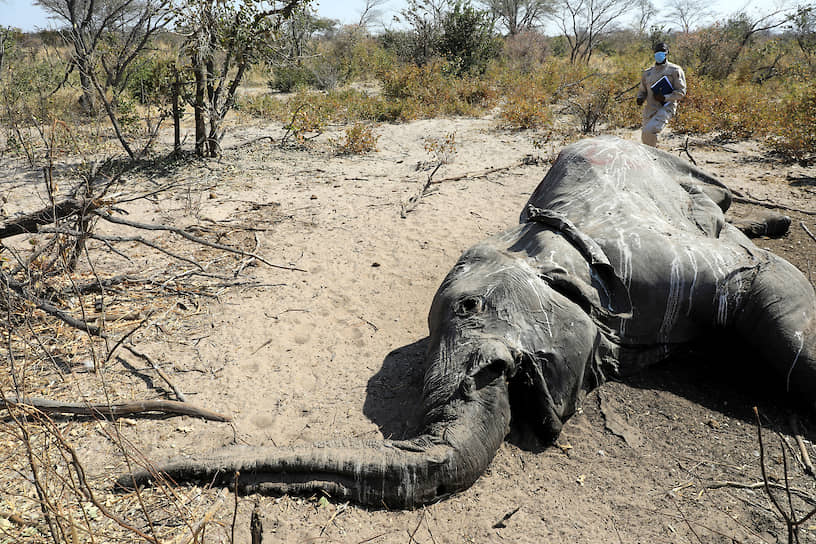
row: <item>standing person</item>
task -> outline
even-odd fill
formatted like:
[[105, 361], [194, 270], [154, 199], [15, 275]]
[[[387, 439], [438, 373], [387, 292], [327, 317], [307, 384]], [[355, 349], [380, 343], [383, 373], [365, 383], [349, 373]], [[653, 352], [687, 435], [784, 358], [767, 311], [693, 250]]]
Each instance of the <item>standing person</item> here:
[[676, 112], [677, 104], [686, 94], [686, 86], [685, 75], [681, 67], [667, 61], [668, 46], [662, 42], [655, 45], [654, 49], [655, 65], [649, 68], [643, 72], [639, 89], [636, 100], [638, 105], [646, 104], [643, 111], [643, 122], [641, 138], [643, 143], [656, 148], [657, 136]]

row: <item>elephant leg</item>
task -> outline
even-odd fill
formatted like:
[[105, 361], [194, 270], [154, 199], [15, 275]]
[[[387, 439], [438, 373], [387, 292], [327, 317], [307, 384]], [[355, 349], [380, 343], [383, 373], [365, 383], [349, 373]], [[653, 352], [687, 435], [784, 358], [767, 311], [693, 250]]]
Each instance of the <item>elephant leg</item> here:
[[745, 304], [735, 316], [735, 328], [748, 346], [761, 356], [772, 369], [772, 388], [790, 393], [794, 399], [811, 407], [816, 407], [816, 294], [810, 283], [800, 271], [788, 262], [773, 256], [758, 273], [746, 295]]
[[730, 220], [728, 221], [750, 238], [754, 238], [762, 236], [775, 237], [779, 237], [783, 236], [788, 232], [791, 222], [790, 217], [774, 212], [768, 212], [746, 218]]

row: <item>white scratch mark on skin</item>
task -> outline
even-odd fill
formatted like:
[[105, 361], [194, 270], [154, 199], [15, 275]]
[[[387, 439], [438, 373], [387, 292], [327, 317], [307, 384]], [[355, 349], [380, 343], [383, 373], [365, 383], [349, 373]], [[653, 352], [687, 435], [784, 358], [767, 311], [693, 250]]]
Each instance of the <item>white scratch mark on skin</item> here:
[[[621, 279], [627, 289], [630, 289], [632, 278], [632, 253], [630, 248], [625, 239], [623, 230], [618, 230], [618, 236], [617, 245], [620, 257], [620, 269]], [[620, 320], [620, 335], [625, 335], [627, 320]]]
[[688, 306], [686, 314], [687, 316], [691, 315], [693, 304], [693, 299], [698, 278], [698, 268], [695, 254], [690, 248], [686, 247], [685, 250], [690, 265], [693, 271], [693, 277], [690, 285], [688, 297]]
[[553, 336], [552, 325], [550, 317], [551, 307], [549, 312], [545, 307], [544, 293], [542, 293], [536, 281], [537, 271], [531, 267], [528, 263], [523, 262], [519, 264], [523, 273], [520, 277], [512, 276], [514, 280], [525, 283], [531, 292], [535, 293], [538, 302], [539, 310], [544, 317], [544, 322], [547, 332], [551, 339]]
[[675, 255], [671, 262], [670, 281], [670, 285], [663, 319], [659, 333], [663, 340], [667, 341], [676, 323], [679, 312], [680, 302], [684, 285], [682, 280], [682, 276], [679, 256]]
[[799, 340], [800, 344], [796, 354], [787, 374], [786, 379], [786, 391], [790, 393], [790, 380], [793, 370], [797, 363], [804, 346], [804, 336], [803, 331], [795, 331], [794, 336]]
[[725, 326], [727, 321], [728, 303], [728, 292], [726, 287], [723, 292], [718, 285], [718, 291], [721, 291], [718, 296], [717, 305], [717, 314], [716, 321], [719, 326]]
[[699, 255], [704, 260], [716, 283], [712, 301], [716, 309], [715, 322], [718, 326], [725, 326], [727, 322], [728, 312], [728, 302], [729, 290], [727, 280], [727, 268], [725, 260], [721, 255], [714, 254], [710, 253], [700, 253]]

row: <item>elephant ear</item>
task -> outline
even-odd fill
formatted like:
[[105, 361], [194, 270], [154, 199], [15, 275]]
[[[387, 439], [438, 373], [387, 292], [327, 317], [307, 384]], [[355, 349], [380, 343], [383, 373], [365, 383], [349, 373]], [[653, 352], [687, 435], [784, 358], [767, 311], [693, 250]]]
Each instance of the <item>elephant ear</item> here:
[[550, 287], [581, 307], [587, 314], [593, 317], [619, 318], [624, 319], [632, 317], [632, 308], [629, 293], [622, 281], [616, 275], [610, 266], [591, 265], [592, 284], [588, 284], [580, 279], [560, 268], [552, 269], [542, 272], [540, 276]]
[[573, 276], [560, 267], [555, 267], [541, 272], [541, 276], [552, 288], [576, 303], [590, 315], [607, 317], [628, 318], [632, 316], [632, 305], [628, 289], [616, 273], [604, 251], [594, 240], [582, 232], [566, 217], [550, 210], [544, 210], [528, 206], [528, 221], [539, 223], [560, 233], [582, 254], [590, 266], [591, 284]]

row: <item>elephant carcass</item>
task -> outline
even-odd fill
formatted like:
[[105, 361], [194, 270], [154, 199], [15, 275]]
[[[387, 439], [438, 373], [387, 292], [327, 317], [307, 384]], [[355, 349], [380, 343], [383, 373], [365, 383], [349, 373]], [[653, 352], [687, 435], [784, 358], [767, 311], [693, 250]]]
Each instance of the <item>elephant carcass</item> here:
[[160, 474], [183, 480], [231, 484], [237, 471], [244, 490], [277, 493], [307, 493], [323, 489], [338, 498], [380, 507], [415, 507], [469, 487], [490, 463], [509, 429], [512, 405], [524, 407], [523, 414], [542, 439], [553, 440], [576, 409], [583, 393], [610, 377], [631, 374], [720, 329], [741, 336], [775, 373], [777, 387], [810, 404], [816, 385], [816, 295], [805, 277], [785, 260], [759, 248], [723, 218], [731, 194], [720, 182], [689, 164], [658, 150], [611, 137], [581, 141], [564, 149], [530, 199], [518, 225], [481, 242], [465, 252], [437, 290], [429, 315], [430, 334], [423, 391], [424, 432], [413, 440], [348, 441], [324, 443], [298, 448], [226, 448], [210, 454], [177, 459], [155, 469], [121, 477], [118, 484], [128, 487], [151, 481]]

